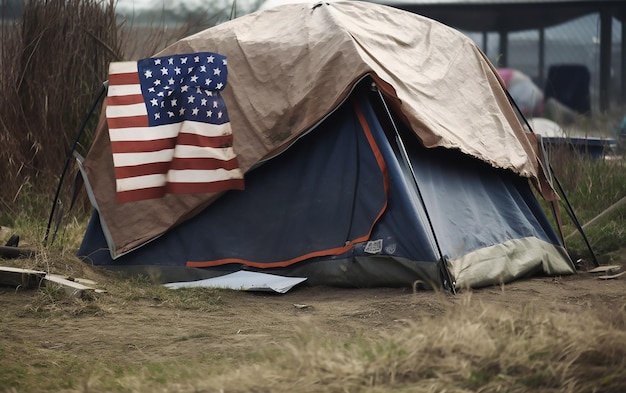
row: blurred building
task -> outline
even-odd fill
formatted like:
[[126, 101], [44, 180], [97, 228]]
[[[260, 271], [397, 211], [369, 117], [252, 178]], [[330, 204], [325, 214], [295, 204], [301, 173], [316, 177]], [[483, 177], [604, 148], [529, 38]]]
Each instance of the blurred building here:
[[530, 76], [539, 87], [546, 88], [551, 67], [556, 68], [567, 65], [583, 66], [588, 70], [590, 103], [592, 111], [605, 111], [615, 106], [626, 103], [626, 30], [622, 26], [626, 18], [626, 1], [622, 0], [369, 0], [403, 9], [426, 16], [463, 31], [478, 44], [497, 67], [515, 68]]

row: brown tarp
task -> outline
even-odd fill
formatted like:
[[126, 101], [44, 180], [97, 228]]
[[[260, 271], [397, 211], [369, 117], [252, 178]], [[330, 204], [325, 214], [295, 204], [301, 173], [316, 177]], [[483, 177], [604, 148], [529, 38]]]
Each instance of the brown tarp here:
[[[333, 2], [329, 3], [287, 5], [254, 13], [222, 24], [181, 40], [155, 56], [205, 51], [216, 52], [228, 57], [228, 83], [223, 95], [228, 111], [234, 137], [234, 149], [242, 169], [246, 171], [260, 161], [275, 154], [320, 121], [344, 100], [356, 82], [366, 75], [370, 75], [398, 113], [427, 147], [440, 146], [460, 150], [500, 168], [508, 169], [532, 180], [549, 199], [554, 193], [545, 183], [545, 175], [506, 96], [496, 71], [473, 41], [462, 34], [438, 22], [398, 9], [365, 2]], [[101, 121], [94, 143], [84, 162], [84, 169], [114, 256], [124, 253], [154, 238], [197, 213], [218, 196], [213, 194], [191, 195], [169, 195], [163, 198], [116, 205], [112, 158], [105, 120]]]

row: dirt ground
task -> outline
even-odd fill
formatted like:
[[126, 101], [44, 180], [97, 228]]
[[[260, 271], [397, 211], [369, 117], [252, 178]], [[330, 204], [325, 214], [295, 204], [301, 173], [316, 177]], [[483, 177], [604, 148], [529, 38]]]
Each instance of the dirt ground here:
[[[313, 325], [329, 337], [341, 340], [373, 332], [388, 331], [408, 321], [418, 321], [423, 318], [442, 316], [460, 302], [467, 301], [498, 305], [521, 312], [526, 307], [543, 310], [573, 313], [596, 309], [611, 312], [626, 307], [626, 275], [612, 280], [600, 280], [596, 274], [581, 272], [576, 275], [564, 277], [539, 277], [521, 280], [502, 286], [479, 289], [455, 295], [430, 291], [413, 292], [410, 288], [350, 289], [297, 286], [284, 295], [230, 291], [199, 292], [216, 298], [211, 307], [189, 308], [174, 306], [159, 296], [132, 296], [118, 286], [112, 284], [108, 293], [99, 295], [96, 300], [82, 302], [80, 308], [47, 304], [48, 311], [35, 310], [33, 306], [41, 296], [37, 291], [17, 291], [13, 288], [0, 287], [0, 355], [19, 356], [9, 348], [21, 347], [29, 354], [41, 359], [74, 359], [78, 364], [122, 362], [139, 366], [148, 362], [188, 361], [190, 354], [210, 356], [213, 362], [225, 364], [252, 356], [260, 349], [294, 337], [301, 328]], [[5, 382], [5, 389], [11, 385], [11, 380]]]

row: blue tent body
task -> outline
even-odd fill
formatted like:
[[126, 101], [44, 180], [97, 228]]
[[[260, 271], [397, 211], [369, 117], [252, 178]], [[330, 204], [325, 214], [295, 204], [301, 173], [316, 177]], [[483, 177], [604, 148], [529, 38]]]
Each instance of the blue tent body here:
[[247, 270], [308, 278], [307, 283], [356, 287], [411, 285], [418, 281], [430, 287], [473, 287], [496, 284], [532, 274], [568, 274], [574, 271], [570, 260], [532, 191], [528, 180], [511, 171], [495, 168], [482, 161], [453, 149], [424, 148], [416, 136], [388, 112], [381, 96], [362, 85], [334, 112], [280, 154], [245, 173], [246, 190], [229, 191], [194, 217], [144, 245], [115, 259], [111, 257], [96, 211], [93, 216], [78, 254], [88, 263], [136, 272], [150, 272], [164, 282], [191, 280], [212, 277], [239, 270]]

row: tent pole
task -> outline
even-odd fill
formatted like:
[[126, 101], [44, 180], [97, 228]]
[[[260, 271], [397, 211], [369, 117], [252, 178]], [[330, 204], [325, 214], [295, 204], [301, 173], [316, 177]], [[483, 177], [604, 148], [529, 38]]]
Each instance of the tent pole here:
[[[580, 223], [573, 210], [561, 184], [558, 178], [554, 175], [553, 175], [556, 183], [565, 201], [568, 208], [568, 212], [575, 226], [580, 233], [590, 253], [595, 267], [599, 267], [600, 265], [588, 239]], [[551, 164], [549, 163], [550, 171], [553, 171]]]
[[56, 206], [57, 205], [64, 178], [67, 171], [74, 152], [85, 129], [87, 123], [101, 99], [106, 93], [108, 86], [108, 80], [102, 83], [102, 87], [98, 95], [84, 119], [79, 129], [78, 135], [76, 136], [75, 140], [68, 153], [64, 167], [60, 177], [53, 201], [49, 218], [45, 234], [43, 241], [43, 245], [46, 246]]
[[[566, 203], [568, 215], [581, 235], [591, 255], [595, 267], [600, 266], [596, 256], [580, 223], [571, 205], [559, 180], [550, 163], [548, 161], [548, 169]], [[505, 89], [506, 94], [510, 102], [524, 121], [527, 128], [534, 134], [534, 131], [507, 89]], [[555, 209], [552, 209], [556, 219], [558, 220]], [[565, 242], [562, 235], [563, 246], [565, 246]]]
[[417, 192], [419, 198], [425, 213], [435, 244], [439, 257], [440, 268], [444, 279], [444, 287], [456, 295], [456, 289], [455, 284], [452, 279], [446, 263], [447, 258], [443, 254], [431, 219], [429, 214], [414, 171], [407, 152], [399, 133], [390, 111], [379, 89], [374, 85], [373, 85], [383, 105], [394, 130], [396, 141], [402, 155], [404, 161], [411, 173]]

